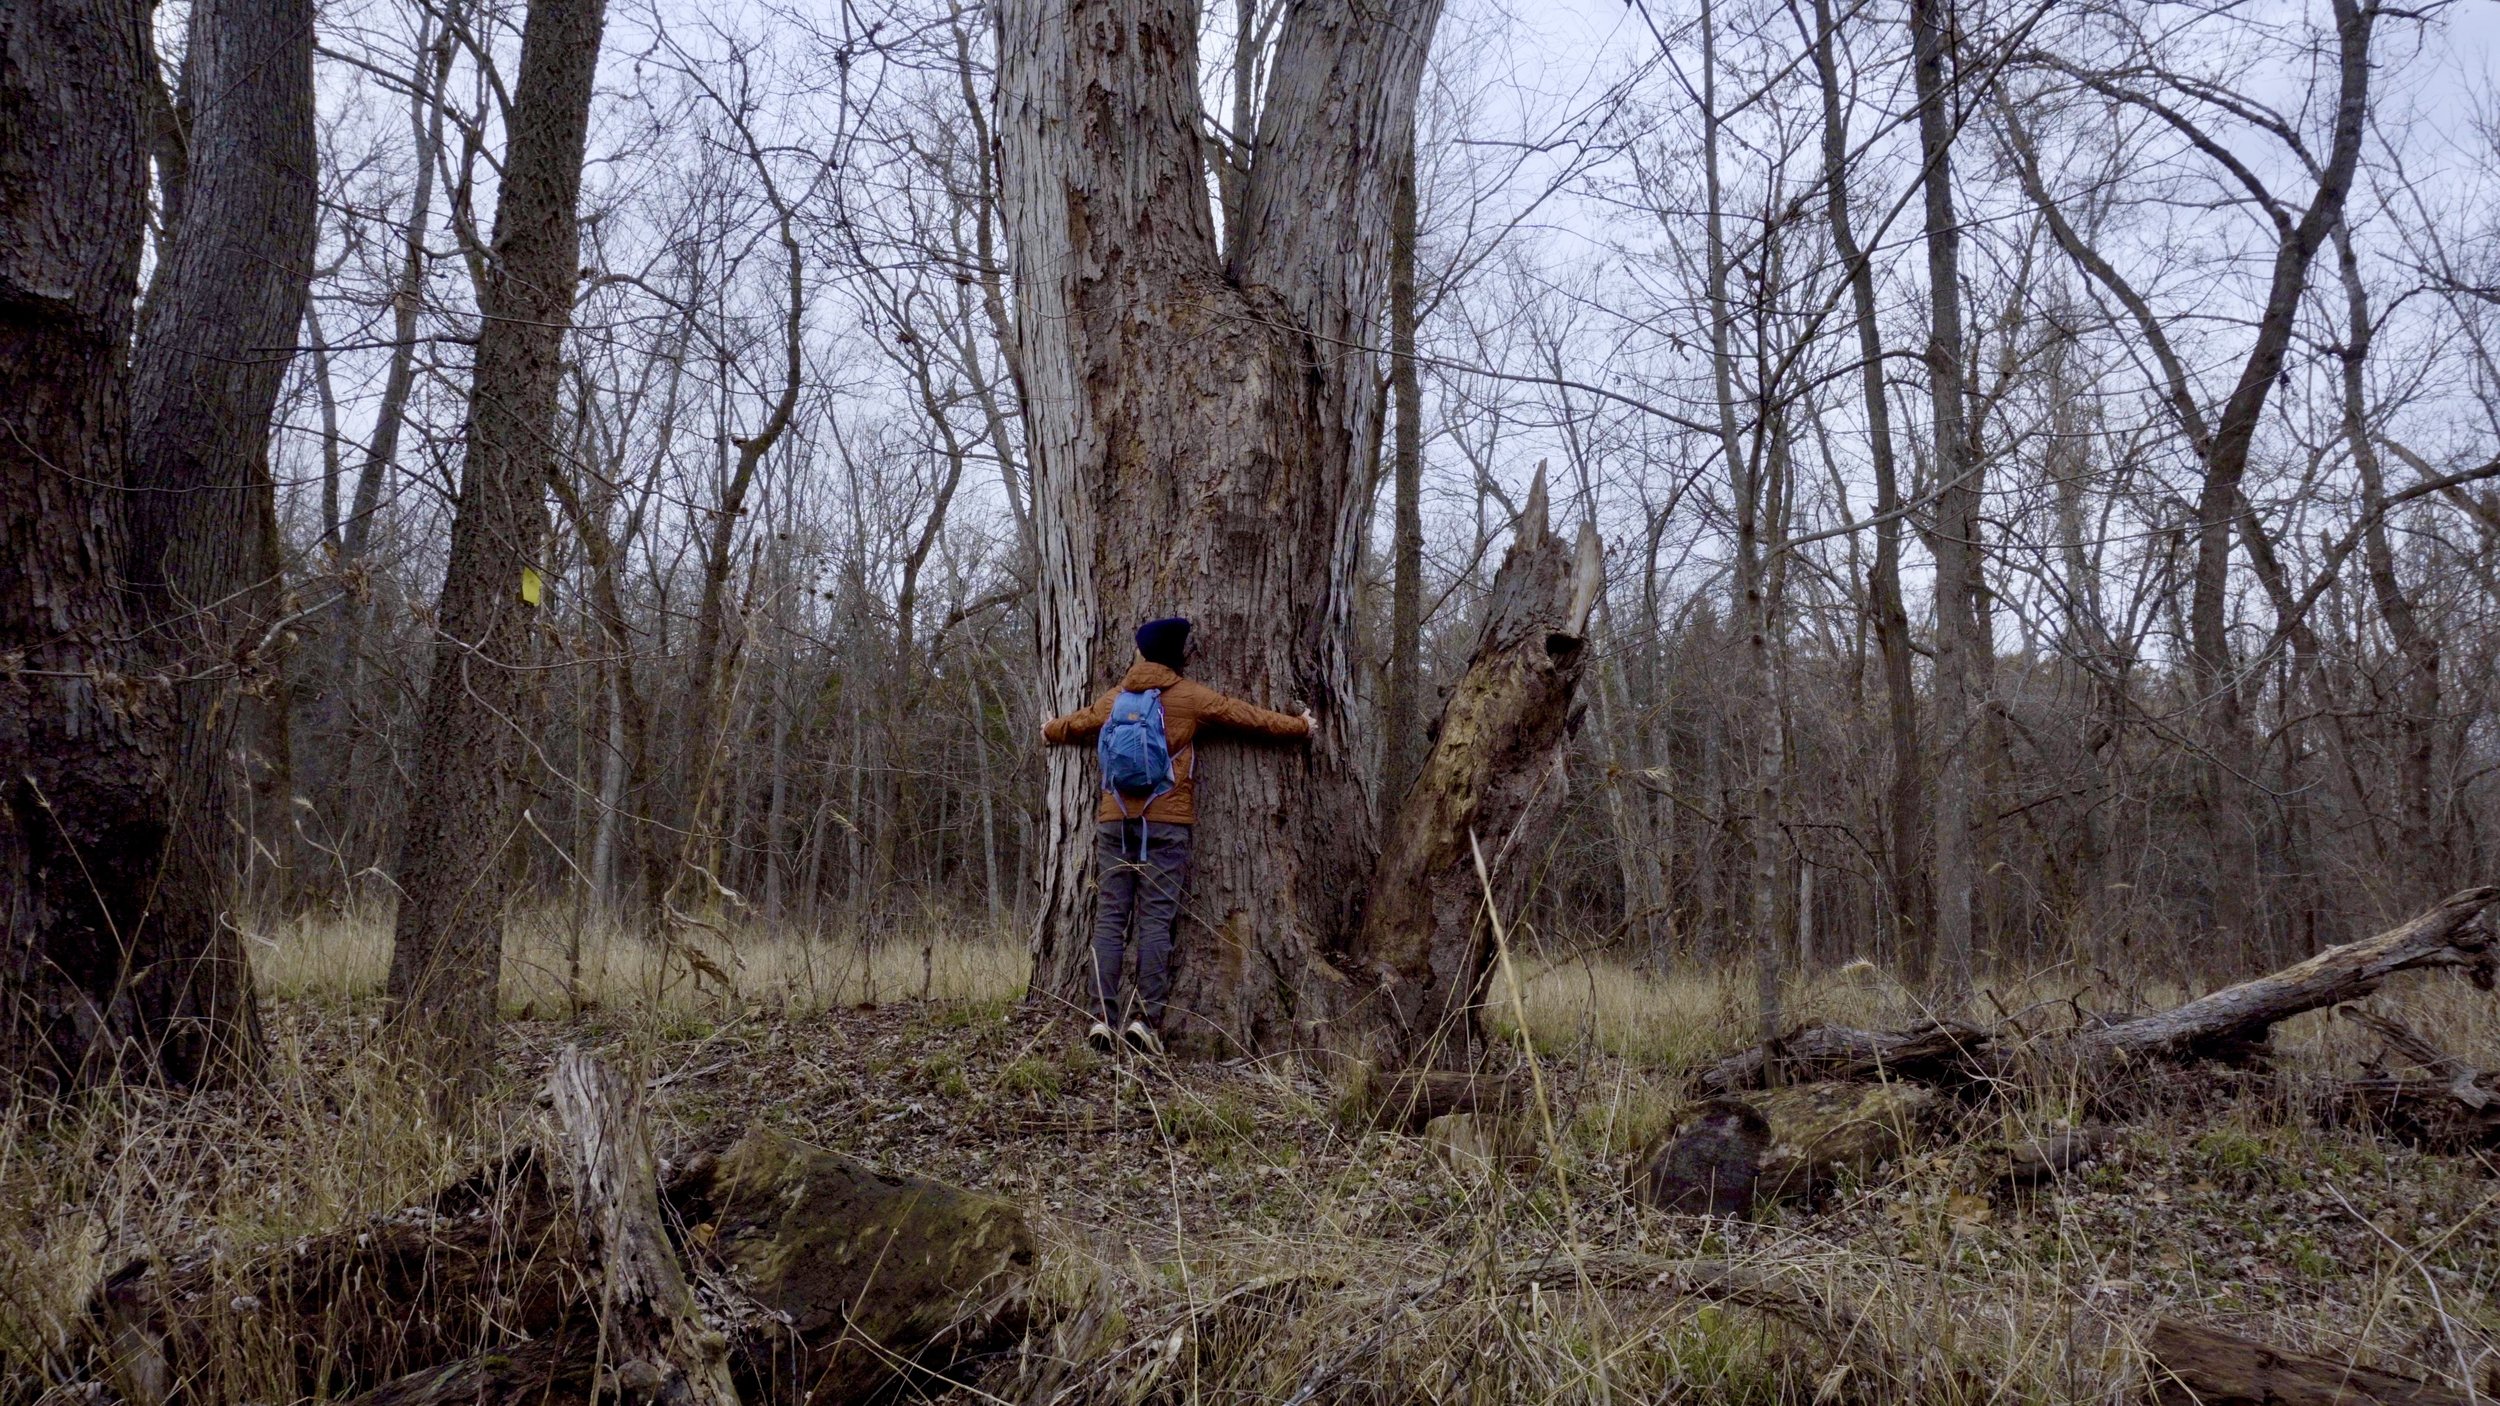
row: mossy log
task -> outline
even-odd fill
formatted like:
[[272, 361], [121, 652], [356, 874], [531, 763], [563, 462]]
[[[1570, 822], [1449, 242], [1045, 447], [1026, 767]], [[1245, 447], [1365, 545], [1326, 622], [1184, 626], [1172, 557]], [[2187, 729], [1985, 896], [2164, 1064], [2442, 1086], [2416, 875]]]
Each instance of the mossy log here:
[[[613, 1312], [601, 1323], [607, 1268], [564, 1177], [549, 1177], [545, 1154], [523, 1150], [408, 1209], [291, 1243], [128, 1267], [97, 1291], [89, 1316], [92, 1369], [118, 1397], [135, 1405], [357, 1397], [387, 1406], [604, 1399], [687, 1399], [663, 1352], [633, 1350]], [[1036, 1249], [1021, 1215], [1011, 1204], [925, 1179], [881, 1173], [852, 1159], [758, 1129], [718, 1156], [697, 1156], [659, 1191], [670, 1251], [690, 1271], [705, 1318], [688, 1331], [720, 1335], [739, 1399], [749, 1404], [860, 1402], [909, 1372], [926, 1372], [1020, 1332]]]

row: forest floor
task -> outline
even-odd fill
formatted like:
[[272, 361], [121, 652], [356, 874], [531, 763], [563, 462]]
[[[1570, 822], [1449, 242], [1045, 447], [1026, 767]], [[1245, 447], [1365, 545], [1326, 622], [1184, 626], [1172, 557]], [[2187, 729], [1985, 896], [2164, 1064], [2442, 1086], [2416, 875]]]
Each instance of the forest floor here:
[[[664, 1157], [759, 1124], [899, 1170], [986, 1190], [1022, 1204], [1043, 1240], [1042, 1330], [958, 1397], [1045, 1380], [1057, 1400], [2115, 1401], [2142, 1394], [2141, 1337], [2158, 1317], [2183, 1318], [2481, 1393], [2500, 1391], [2500, 1158], [2416, 1150], [2322, 1118], [2280, 1080], [2207, 1079], [2125, 1128], [2107, 1158], [2035, 1194], [1992, 1186], [1984, 1149], [2072, 1118], [2053, 1095], [1976, 1116], [1809, 1205], [1774, 1206], [1746, 1225], [1640, 1209], [1623, 1193], [1627, 1163], [1674, 1119], [1698, 1061], [1742, 1044], [1753, 1020], [1734, 977], [1659, 981], [1626, 968], [1577, 964], [1532, 976], [1499, 1033], [1515, 1043], [1523, 1015], [1546, 1109], [1517, 1162], [1492, 1170], [1349, 1116], [1344, 1092], [1294, 1062], [1183, 1063], [1100, 1057], [1016, 994], [1012, 948], [905, 945], [792, 1001], [753, 984], [794, 969], [778, 957], [741, 970], [734, 992], [679, 990], [565, 1017], [521, 979], [502, 1035], [511, 1091], [459, 1131], [434, 1125], [367, 1057], [373, 1009], [362, 958], [329, 952], [331, 966], [273, 963], [273, 1078], [257, 1093], [131, 1099], [74, 1127], [0, 1123], [0, 1346], [15, 1376], [63, 1339], [98, 1278], [134, 1256], [279, 1241], [391, 1209], [537, 1127], [531, 1092], [561, 1044], [585, 1043], [645, 1079]], [[1697, 1258], [1774, 1270], [1814, 1297], [1856, 1306], [1849, 1341], [1685, 1295], [1621, 1269]], [[2413, 976], [2376, 998], [2469, 1059], [2500, 1054], [2500, 1003], [2455, 981]], [[1893, 1000], [1863, 966], [1796, 990], [1801, 1011], [1881, 1022]], [[2282, 1028], [2284, 1071], [2329, 1073], [2368, 1044], [2316, 1014]]]

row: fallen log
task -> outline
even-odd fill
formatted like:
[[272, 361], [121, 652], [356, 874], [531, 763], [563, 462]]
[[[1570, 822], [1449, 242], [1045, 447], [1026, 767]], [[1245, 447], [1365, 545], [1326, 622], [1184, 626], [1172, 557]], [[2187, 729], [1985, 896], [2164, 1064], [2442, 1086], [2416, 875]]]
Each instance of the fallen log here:
[[1350, 1109], [1357, 1121], [1383, 1130], [1416, 1134], [1437, 1118], [1459, 1114], [1483, 1114], [1489, 1118], [1506, 1116], [1527, 1108], [1530, 1101], [1527, 1082], [1511, 1074], [1483, 1074], [1427, 1069], [1407, 1069], [1384, 1075], [1365, 1074], [1351, 1094]]
[[451, 1402], [691, 1399], [689, 1354], [714, 1393], [724, 1350], [735, 1402], [853, 1404], [1022, 1332], [1022, 1293], [1036, 1266], [1033, 1239], [1013, 1205], [921, 1178], [893, 1175], [759, 1129], [716, 1156], [698, 1155], [663, 1187], [619, 1164], [585, 1177], [590, 1162], [629, 1163], [637, 1154], [619, 1091], [578, 1067], [558, 1111], [582, 1132], [561, 1140], [582, 1165], [555, 1175], [565, 1157], [525, 1148], [413, 1206], [282, 1245], [128, 1265], [97, 1290], [86, 1317], [86, 1371], [118, 1399], [139, 1406], [277, 1399], [362, 1399], [370, 1406], [448, 1406]]
[[2464, 1147], [2500, 1140], [2500, 1072], [2475, 1069], [2390, 1016], [2361, 1007], [2343, 1007], [2340, 1015], [2379, 1034], [2389, 1052], [2426, 1072], [2420, 1077], [2391, 1076], [2382, 1059], [2368, 1063], [2369, 1076], [2344, 1082], [2335, 1091], [2335, 1104], [2348, 1116], [2435, 1147]]
[[2162, 1012], [2089, 1022], [2076, 1030], [2036, 1041], [2020, 1052], [2003, 1048], [1988, 1033], [1933, 1020], [1895, 1033], [1825, 1026], [1803, 1028], [1723, 1059], [1700, 1074], [1699, 1083], [1708, 1092], [1722, 1094], [1802, 1080], [1886, 1078], [1953, 1087], [2007, 1076], [2017, 1070], [2015, 1055], [2059, 1072], [2127, 1062], [2182, 1062], [2211, 1058], [2239, 1064], [2262, 1058], [2271, 1027], [2293, 1016], [2367, 997], [2400, 971], [2440, 968], [2457, 969], [2482, 990], [2492, 990], [2500, 973], [2500, 956], [2481, 914], [2500, 897], [2500, 887], [2467, 889], [2393, 930], [2326, 950], [2281, 971], [2236, 984]]
[[1714, 1064], [1699, 1077], [1702, 1087], [1715, 1095], [1808, 1082], [1895, 1078], [1932, 1083], [1959, 1083], [1980, 1077], [1989, 1069], [1993, 1040], [1987, 1033], [1957, 1022], [1929, 1021], [1899, 1032], [1879, 1032], [1832, 1026], [1807, 1027], [1750, 1048]]
[[1760, 1202], [1813, 1199], [1845, 1177], [1863, 1177], [1912, 1146], [1937, 1096], [1927, 1087], [1900, 1083], [1864, 1084], [1828, 1081], [1769, 1090], [1742, 1100], [1715, 1098], [1694, 1106], [1655, 1149], [1635, 1159], [1631, 1190], [1643, 1203], [1666, 1211], [1748, 1217]]
[[2147, 1341], [2156, 1406], [2466, 1406], [2467, 1396], [2416, 1379], [2278, 1347], [2209, 1327], [2167, 1319], [2157, 1321]]
[[2194, 1058], [2209, 1050], [2262, 1043], [2269, 1027], [2297, 1014], [2360, 999], [2375, 992], [2389, 977], [2401, 971], [2437, 967], [2459, 968], [2479, 989], [2492, 990], [2499, 972], [2491, 932], [2478, 919], [2500, 895], [2500, 888], [2485, 886], [2462, 891], [2421, 915], [2385, 933], [2328, 949], [2284, 970], [2231, 986], [2174, 1008], [2077, 1032], [2066, 1043], [2085, 1057]]

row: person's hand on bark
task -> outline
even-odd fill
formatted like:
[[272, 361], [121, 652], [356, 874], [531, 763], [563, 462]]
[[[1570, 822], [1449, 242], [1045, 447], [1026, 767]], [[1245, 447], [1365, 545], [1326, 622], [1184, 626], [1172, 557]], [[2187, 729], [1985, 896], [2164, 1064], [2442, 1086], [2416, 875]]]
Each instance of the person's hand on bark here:
[[1308, 741], [1315, 737], [1317, 728], [1316, 717], [1307, 703], [1296, 699], [1289, 705], [1290, 711], [1301, 718], [1306, 724], [1305, 740]]

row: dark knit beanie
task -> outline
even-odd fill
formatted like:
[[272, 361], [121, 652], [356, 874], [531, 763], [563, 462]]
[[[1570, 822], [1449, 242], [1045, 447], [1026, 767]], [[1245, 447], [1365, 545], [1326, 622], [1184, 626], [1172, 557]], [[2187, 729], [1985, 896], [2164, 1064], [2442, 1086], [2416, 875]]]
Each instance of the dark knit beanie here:
[[1135, 631], [1136, 648], [1142, 658], [1178, 671], [1183, 665], [1186, 644], [1191, 626], [1187, 618], [1177, 616], [1148, 621]]

